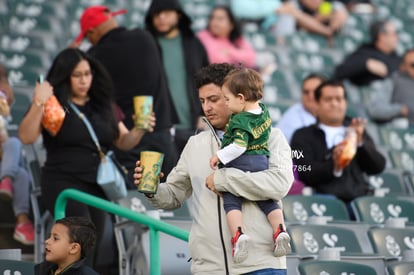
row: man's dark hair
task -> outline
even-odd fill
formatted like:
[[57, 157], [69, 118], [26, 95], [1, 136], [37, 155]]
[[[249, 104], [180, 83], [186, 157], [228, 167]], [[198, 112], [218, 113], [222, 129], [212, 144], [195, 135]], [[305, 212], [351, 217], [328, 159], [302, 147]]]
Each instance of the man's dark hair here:
[[316, 89], [314, 95], [314, 97], [315, 99], [318, 103], [322, 95], [322, 92], [323, 88], [328, 87], [326, 86], [340, 87], [343, 89], [344, 93], [344, 98], [347, 99], [347, 95], [345, 87], [341, 81], [335, 80], [325, 80], [327, 81], [323, 81]]
[[96, 243], [96, 228], [94, 224], [88, 219], [84, 217], [70, 216], [72, 217], [67, 217], [57, 220], [55, 224], [61, 224], [67, 227], [69, 236], [71, 242], [75, 242], [80, 244], [81, 249], [81, 258], [85, 258], [90, 254], [94, 248]]
[[378, 39], [379, 34], [385, 32], [385, 27], [388, 22], [387, 20], [376, 20], [378, 21], [374, 21], [370, 26], [370, 32], [369, 30], [370, 36], [370, 41], [373, 45]]
[[202, 68], [195, 74], [194, 78], [195, 84], [197, 89], [205, 85], [211, 84], [215, 84], [215, 85], [220, 87], [224, 84], [224, 79], [228, 73], [236, 68], [234, 65], [226, 63], [214, 63], [206, 66]]
[[309, 73], [309, 74], [305, 76], [305, 77], [302, 81], [302, 89], [304, 84], [304, 83], [309, 80], [312, 79], [318, 79], [323, 82], [327, 80], [328, 79], [325, 75], [318, 73]]

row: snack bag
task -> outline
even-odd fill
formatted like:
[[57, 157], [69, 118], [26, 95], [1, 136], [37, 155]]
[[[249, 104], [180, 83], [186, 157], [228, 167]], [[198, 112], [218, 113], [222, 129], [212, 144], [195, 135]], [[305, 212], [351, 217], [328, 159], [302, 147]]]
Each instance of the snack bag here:
[[42, 124], [45, 129], [53, 136], [55, 136], [59, 131], [63, 123], [65, 116], [65, 112], [61, 105], [57, 99], [53, 94], [46, 102], [44, 106], [44, 113], [42, 119]]
[[357, 136], [355, 130], [348, 128], [346, 134], [345, 138], [343, 142], [345, 143], [345, 146], [339, 158], [338, 164], [341, 169], [343, 169], [347, 164], [351, 160], [352, 160], [356, 153], [357, 149]]

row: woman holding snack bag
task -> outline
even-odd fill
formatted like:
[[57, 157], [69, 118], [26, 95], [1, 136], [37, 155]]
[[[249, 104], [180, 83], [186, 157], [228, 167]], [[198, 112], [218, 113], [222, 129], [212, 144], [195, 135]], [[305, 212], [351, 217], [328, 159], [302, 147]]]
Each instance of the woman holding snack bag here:
[[[152, 132], [155, 125], [155, 117], [153, 113], [149, 118], [149, 129], [139, 129], [135, 127], [128, 131], [122, 120], [124, 115], [116, 105], [113, 98], [113, 86], [111, 78], [103, 66], [95, 59], [78, 49], [65, 49], [56, 56], [44, 82], [36, 84], [34, 91], [32, 104], [22, 121], [19, 128], [19, 136], [24, 144], [29, 144], [35, 142], [41, 134], [46, 151], [46, 160], [42, 169], [41, 178], [42, 198], [47, 209], [53, 214], [55, 201], [60, 192], [68, 188], [74, 188], [98, 197], [107, 198], [97, 182], [97, 170], [101, 160], [100, 155], [83, 118], [88, 120], [96, 135], [101, 148], [104, 154], [114, 146], [122, 150], [128, 150], [136, 146], [147, 131]], [[111, 220], [110, 216], [101, 211], [73, 201], [69, 201], [66, 210], [66, 216], [88, 216], [98, 227], [98, 243], [95, 250], [107, 253], [114, 250], [113, 243], [105, 243], [101, 240], [106, 221]], [[45, 104], [54, 95], [65, 112], [58, 131], [51, 132], [43, 122], [46, 114]], [[99, 266], [100, 255], [95, 255], [94, 268], [100, 270]], [[108, 257], [102, 257], [102, 262], [109, 263]], [[78, 109], [82, 115], [77, 115], [73, 108]], [[107, 267], [103, 267], [101, 274], [105, 274]], [[117, 258], [114, 254], [112, 258], [116, 263]]]

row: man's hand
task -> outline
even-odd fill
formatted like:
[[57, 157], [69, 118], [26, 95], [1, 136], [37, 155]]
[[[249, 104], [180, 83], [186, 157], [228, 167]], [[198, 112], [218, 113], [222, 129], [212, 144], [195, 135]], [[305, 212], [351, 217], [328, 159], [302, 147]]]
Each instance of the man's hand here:
[[[142, 177], [143, 168], [139, 165], [141, 164], [139, 160], [136, 163], [136, 167], [135, 167], [133, 176], [134, 180], [134, 184], [136, 185], [137, 189], [140, 183], [140, 180]], [[159, 174], [160, 179], [164, 177], [164, 173], [162, 172], [160, 172], [160, 176]], [[151, 197], [147, 195], [149, 194], [143, 194], [146, 195], [147, 197]]]
[[210, 174], [206, 179], [206, 183], [205, 184], [208, 189], [213, 192], [219, 195], [220, 195], [220, 192], [217, 192], [216, 188], [215, 190], [214, 177], [214, 173]]
[[361, 145], [363, 142], [363, 134], [365, 130], [367, 122], [367, 119], [363, 118], [353, 118], [351, 122], [350, 127], [354, 128], [355, 131], [357, 135], [357, 145]]
[[342, 170], [349, 165], [352, 160], [352, 159], [347, 160], [349, 161], [343, 162], [342, 163], [342, 168], [339, 164], [340, 162], [339, 160], [342, 154], [346, 144], [346, 141], [342, 141], [342, 142], [336, 145], [333, 150], [333, 154], [334, 170], [335, 171], [337, 172]]

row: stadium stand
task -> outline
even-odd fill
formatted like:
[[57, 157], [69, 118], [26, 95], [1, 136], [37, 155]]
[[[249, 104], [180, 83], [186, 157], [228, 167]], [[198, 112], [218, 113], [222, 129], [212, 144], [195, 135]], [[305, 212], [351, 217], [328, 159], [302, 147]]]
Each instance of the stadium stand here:
[[[361, 43], [367, 40], [369, 23], [376, 18], [390, 18], [397, 27], [400, 40], [399, 53], [414, 46], [414, 0], [371, 0], [375, 8], [374, 13], [360, 13], [352, 12], [345, 26], [330, 43], [324, 38], [302, 31], [286, 38], [285, 45], [279, 45], [271, 34], [263, 30], [254, 22], [245, 22], [243, 30], [258, 53], [258, 68], [263, 74], [265, 81], [265, 93], [263, 101], [268, 105], [274, 125], [286, 109], [300, 98], [300, 84], [304, 75], [310, 72], [322, 73], [329, 77], [332, 73], [332, 68]], [[30, 103], [32, 88], [39, 73], [45, 74], [55, 54], [72, 42], [79, 32], [78, 18], [86, 6], [103, 4], [115, 9], [127, 8], [128, 14], [118, 16], [120, 23], [128, 27], [142, 27], [145, 13], [152, 0], [129, 1], [125, 0], [64, 0], [60, 1], [40, 0], [26, 0], [16, 1], [0, 1], [0, 62], [5, 64], [16, 95], [9, 127], [10, 134], [15, 135], [20, 121]], [[413, 222], [412, 206], [409, 201], [414, 192], [414, 135], [412, 129], [403, 129], [381, 125], [369, 120], [367, 129], [387, 158], [387, 169], [382, 174], [368, 177], [372, 188], [385, 197], [370, 197], [364, 212], [359, 206], [364, 198], [353, 203], [357, 221], [346, 221], [349, 217], [341, 206], [318, 200], [316, 196], [309, 197], [289, 196], [284, 201], [286, 221], [292, 234], [306, 223], [306, 230], [313, 227], [305, 217], [316, 216], [328, 216], [333, 218], [325, 225], [340, 227], [343, 231], [337, 235], [343, 244], [359, 246], [354, 252], [361, 251], [367, 254], [375, 252], [384, 257], [390, 256], [369, 242], [368, 235], [381, 230], [370, 226], [383, 226], [388, 217], [407, 217], [409, 222]], [[47, 230], [49, 216], [42, 209], [39, 199], [41, 192], [39, 185], [39, 172], [45, 157], [40, 139], [35, 145], [25, 148], [26, 163], [32, 178], [32, 202], [36, 233], [36, 243], [34, 248], [22, 247], [11, 239], [0, 239], [0, 249], [21, 249], [22, 259], [38, 262], [43, 258], [43, 240]], [[145, 229], [123, 220], [118, 220], [116, 228], [118, 247], [120, 251], [120, 274], [129, 274], [139, 266], [145, 275], [146, 266], [145, 243], [141, 241], [146, 235]], [[210, 9], [216, 4], [225, 4], [228, 0], [181, 0], [184, 8], [193, 18], [195, 30], [204, 29]], [[321, 271], [337, 274], [341, 272], [328, 270], [327, 263], [317, 261], [316, 257], [300, 258], [293, 254], [288, 256], [288, 274], [317, 274]], [[367, 114], [363, 107], [369, 96], [368, 89], [347, 85], [350, 114]], [[183, 267], [188, 268], [188, 252], [184, 249], [185, 245], [165, 237], [166, 244], [176, 245], [177, 249], [163, 256], [162, 262], [176, 266], [178, 271]], [[373, 259], [370, 265], [377, 269], [377, 274], [406, 274], [413, 269], [412, 262], [407, 263], [398, 258], [395, 263], [387, 262], [387, 267], [378, 273], [378, 259]], [[0, 220], [0, 232], [2, 236], [12, 235], [10, 231], [14, 224], [11, 205], [0, 202], [0, 206], [4, 213]], [[178, 212], [172, 217], [162, 217], [187, 229], [189, 216], [187, 210], [183, 208], [184, 226]], [[374, 205], [380, 213], [381, 220], [373, 219], [369, 211]], [[314, 268], [327, 267], [318, 272], [304, 273], [310, 265]], [[292, 243], [297, 254], [301, 245], [293, 235]], [[368, 274], [373, 270], [369, 269], [355, 270], [355, 274]], [[349, 273], [353, 267], [338, 267]], [[85, 49], [90, 45], [85, 41], [80, 47]], [[138, 239], [131, 238], [133, 234], [140, 235]], [[297, 213], [301, 209], [306, 209], [306, 213]], [[341, 255], [341, 260], [352, 261]], [[130, 254], [134, 248], [140, 252]], [[172, 270], [162, 274], [174, 274]], [[404, 207], [409, 203], [409, 211]], [[301, 199], [314, 200], [305, 202]]]

